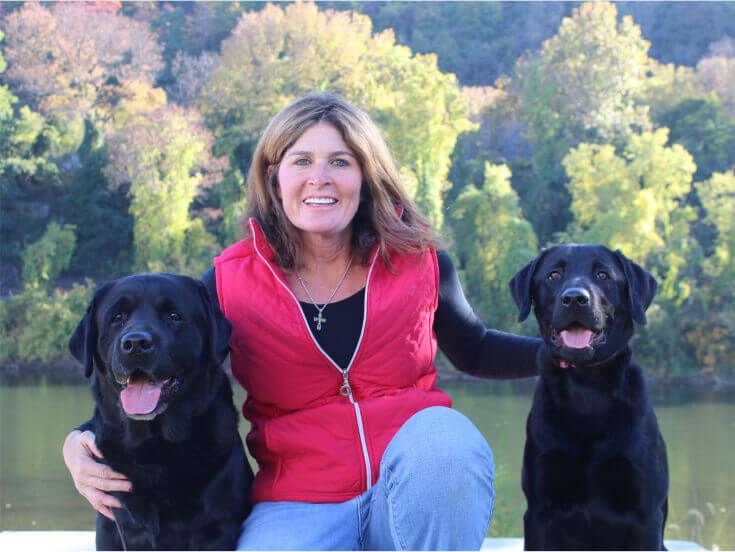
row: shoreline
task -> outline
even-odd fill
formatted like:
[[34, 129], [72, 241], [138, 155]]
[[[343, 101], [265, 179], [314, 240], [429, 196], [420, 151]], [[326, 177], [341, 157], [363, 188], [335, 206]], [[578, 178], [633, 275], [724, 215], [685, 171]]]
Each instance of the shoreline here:
[[[84, 368], [75, 361], [68, 360], [45, 363], [36, 362], [0, 364], [0, 384], [10, 385], [37, 384], [43, 382], [53, 385], [87, 385], [89, 381], [84, 375]], [[722, 376], [705, 374], [696, 374], [689, 376], [661, 378], [646, 375], [646, 379], [650, 387], [706, 389], [715, 391], [735, 388], [735, 377]], [[506, 385], [519, 390], [531, 390], [535, 385], [537, 377], [514, 380], [490, 380], [476, 377], [453, 370], [439, 369], [437, 384], [452, 383], [467, 383], [481, 381], [499, 385]], [[229, 363], [226, 361], [225, 369], [229, 375]]]
[[[688, 376], [672, 377], [657, 377], [644, 374], [646, 382], [652, 387], [673, 388], [683, 388], [687, 387], [699, 389], [711, 389], [715, 390], [735, 388], [735, 377], [701, 374], [696, 374]], [[457, 383], [479, 381], [498, 383], [505, 383], [513, 387], [533, 389], [538, 378], [537, 376], [519, 379], [497, 380], [484, 379], [452, 370], [451, 372], [439, 372], [438, 383]]]

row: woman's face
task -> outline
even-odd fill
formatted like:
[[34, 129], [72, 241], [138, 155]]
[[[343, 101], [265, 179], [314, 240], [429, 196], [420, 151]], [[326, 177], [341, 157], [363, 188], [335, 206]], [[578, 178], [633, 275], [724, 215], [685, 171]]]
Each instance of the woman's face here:
[[306, 130], [294, 144], [285, 153], [278, 169], [279, 193], [286, 214], [291, 223], [303, 232], [332, 236], [342, 234], [349, 235], [351, 223], [359, 206], [362, 181], [362, 172], [357, 159], [345, 143], [339, 131], [330, 123], [319, 123]]

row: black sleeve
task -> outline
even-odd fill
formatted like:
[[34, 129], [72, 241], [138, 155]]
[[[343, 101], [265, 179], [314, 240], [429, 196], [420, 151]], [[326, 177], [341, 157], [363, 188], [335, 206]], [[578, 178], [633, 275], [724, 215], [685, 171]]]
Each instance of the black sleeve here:
[[95, 425], [94, 418], [91, 418], [91, 419], [87, 421], [81, 425], [74, 429], [77, 431], [83, 432], [86, 431], [90, 431], [94, 432], [95, 428]]
[[525, 337], [495, 330], [489, 330], [474, 312], [465, 297], [455, 268], [448, 253], [440, 250], [437, 255], [440, 275], [438, 307], [435, 316], [434, 325], [439, 347], [458, 370], [477, 376], [487, 378], [523, 378], [537, 375], [536, 362], [536, 355], [542, 340], [537, 338]]

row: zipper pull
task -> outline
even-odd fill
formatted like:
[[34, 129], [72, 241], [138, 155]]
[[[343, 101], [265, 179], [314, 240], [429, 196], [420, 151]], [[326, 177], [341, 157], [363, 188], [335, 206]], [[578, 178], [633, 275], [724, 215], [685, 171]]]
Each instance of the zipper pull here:
[[339, 388], [340, 395], [346, 397], [350, 396], [352, 392], [348, 379], [348, 375], [347, 371], [342, 372], [343, 378], [343, 385]]

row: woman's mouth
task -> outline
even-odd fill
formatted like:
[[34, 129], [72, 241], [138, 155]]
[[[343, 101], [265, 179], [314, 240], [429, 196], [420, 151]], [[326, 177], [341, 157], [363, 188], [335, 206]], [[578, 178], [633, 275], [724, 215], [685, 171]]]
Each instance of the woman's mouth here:
[[339, 201], [333, 197], [308, 197], [303, 200], [304, 204], [309, 206], [316, 207], [322, 207], [335, 205]]

